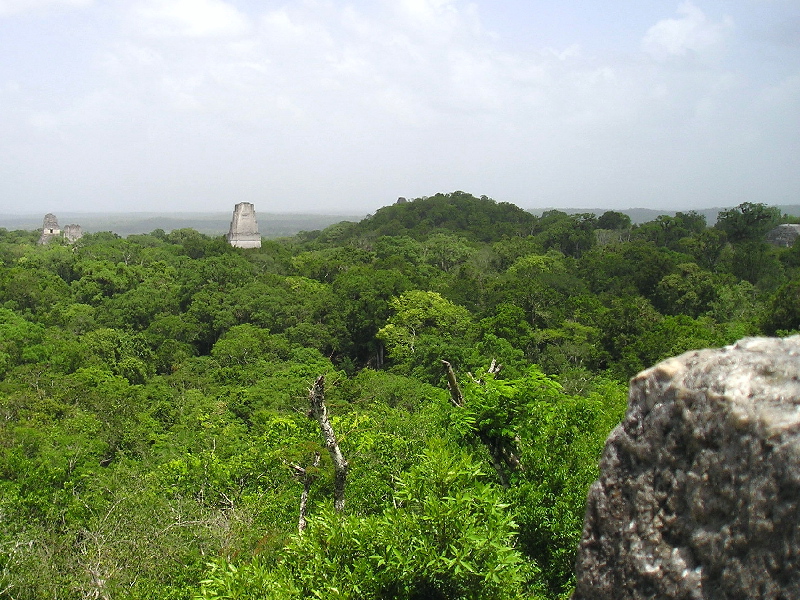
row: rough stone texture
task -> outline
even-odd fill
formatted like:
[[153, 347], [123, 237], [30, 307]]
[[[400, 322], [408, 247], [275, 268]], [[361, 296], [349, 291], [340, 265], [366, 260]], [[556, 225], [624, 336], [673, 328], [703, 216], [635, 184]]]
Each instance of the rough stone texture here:
[[633, 599], [800, 599], [800, 335], [784, 339], [748, 338], [724, 349], [693, 351], [663, 362], [631, 380], [628, 411], [623, 423], [610, 434], [600, 465], [600, 479], [591, 486], [577, 564], [577, 588], [572, 600]]
[[82, 237], [83, 234], [81, 226], [76, 224], [69, 224], [64, 227], [63, 232], [63, 236], [71, 243], [73, 243]]
[[49, 213], [44, 216], [41, 236], [38, 243], [41, 244], [46, 244], [52, 239], [61, 235], [60, 227], [57, 219], [55, 215], [51, 213]]
[[791, 247], [800, 235], [800, 224], [781, 224], [776, 227], [767, 233], [766, 240], [771, 244], [782, 247]]
[[235, 205], [229, 232], [226, 237], [230, 245], [239, 248], [261, 248], [261, 237], [258, 231], [258, 225], [256, 220], [255, 209], [253, 203], [242, 202]]

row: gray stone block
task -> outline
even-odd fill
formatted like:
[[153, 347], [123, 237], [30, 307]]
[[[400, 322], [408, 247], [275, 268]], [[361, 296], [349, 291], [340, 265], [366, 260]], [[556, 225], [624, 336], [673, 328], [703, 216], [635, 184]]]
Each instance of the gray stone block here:
[[630, 599], [787, 599], [800, 597], [800, 335], [784, 339], [748, 338], [724, 349], [689, 352], [648, 369], [631, 380], [628, 411], [623, 422], [610, 434], [601, 460], [599, 480], [590, 488], [583, 534], [579, 549], [575, 600]]

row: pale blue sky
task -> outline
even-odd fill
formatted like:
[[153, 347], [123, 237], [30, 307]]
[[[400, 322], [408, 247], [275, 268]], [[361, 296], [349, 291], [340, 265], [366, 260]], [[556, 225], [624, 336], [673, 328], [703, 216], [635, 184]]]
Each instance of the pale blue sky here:
[[507, 1], [409, 0], [264, 2], [233, 0], [0, 0], [0, 214], [72, 211], [226, 211], [237, 201], [251, 201], [260, 212], [332, 212], [363, 215], [402, 196], [414, 197], [459, 189], [527, 207], [685, 209], [735, 205], [744, 201], [800, 204], [800, 5], [796, 0], [590, 1]]

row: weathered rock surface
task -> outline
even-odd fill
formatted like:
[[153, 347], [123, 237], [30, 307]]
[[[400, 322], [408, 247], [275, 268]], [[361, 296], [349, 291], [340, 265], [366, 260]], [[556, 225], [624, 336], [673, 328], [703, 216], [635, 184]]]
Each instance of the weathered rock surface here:
[[73, 243], [82, 237], [83, 235], [82, 229], [80, 225], [74, 224], [70, 224], [65, 226], [62, 233], [64, 238], [67, 239], [68, 242]]
[[639, 374], [631, 382], [628, 411], [623, 423], [610, 434], [600, 465], [600, 479], [590, 488], [585, 523], [577, 564], [577, 585], [573, 600], [630, 599], [800, 599], [800, 335], [784, 339], [750, 338], [724, 349], [690, 352], [663, 362]]
[[231, 246], [242, 248], [261, 248], [261, 237], [258, 231], [258, 225], [256, 220], [255, 209], [253, 203], [243, 202], [235, 205], [234, 211], [229, 231], [226, 237]]
[[800, 224], [780, 224], [769, 232], [768, 231], [766, 238], [767, 242], [780, 247], [791, 247], [799, 236], [800, 237]]

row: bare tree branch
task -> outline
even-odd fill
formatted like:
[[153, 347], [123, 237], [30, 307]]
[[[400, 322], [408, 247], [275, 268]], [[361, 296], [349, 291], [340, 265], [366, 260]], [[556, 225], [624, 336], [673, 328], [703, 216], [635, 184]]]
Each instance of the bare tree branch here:
[[[508, 488], [510, 484], [508, 475], [508, 471], [523, 470], [516, 448], [518, 441], [518, 437], [511, 441], [495, 435], [491, 435], [484, 430], [476, 429], [475, 434], [488, 451], [492, 465], [496, 472], [502, 486]], [[446, 372], [451, 403], [458, 408], [464, 408], [464, 398], [457, 381], [456, 375], [450, 363], [442, 359]], [[495, 376], [500, 372], [502, 366], [493, 359], [486, 374]], [[475, 384], [483, 385], [484, 381], [469, 374]]]
[[[301, 494], [299, 510], [298, 529], [299, 533], [303, 532], [307, 525], [307, 521], [306, 517], [307, 511], [307, 503], [311, 485], [316, 477], [316, 473], [308, 473], [307, 469], [302, 468], [297, 465], [291, 465], [297, 474], [302, 476], [304, 488]], [[315, 452], [311, 465], [314, 468], [318, 467], [321, 455], [320, 452]]]
[[464, 399], [451, 364], [445, 360], [441, 361], [445, 368], [448, 382], [448, 386], [450, 393], [450, 399], [452, 404], [457, 407], [462, 407]]
[[338, 513], [343, 510], [345, 502], [344, 494], [348, 469], [348, 464], [343, 455], [337, 442], [335, 434], [328, 418], [327, 411], [324, 401], [324, 375], [320, 375], [316, 380], [309, 392], [309, 397], [311, 408], [311, 414], [319, 423], [324, 441], [333, 462], [335, 471], [334, 480], [334, 508]]
[[490, 366], [487, 372], [489, 374], [494, 375], [498, 375], [502, 368], [502, 365], [496, 362], [496, 359], [492, 359]]

